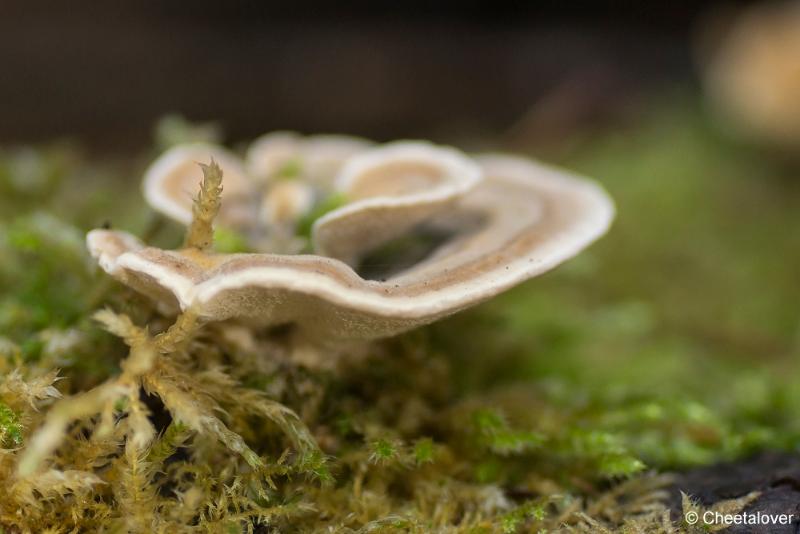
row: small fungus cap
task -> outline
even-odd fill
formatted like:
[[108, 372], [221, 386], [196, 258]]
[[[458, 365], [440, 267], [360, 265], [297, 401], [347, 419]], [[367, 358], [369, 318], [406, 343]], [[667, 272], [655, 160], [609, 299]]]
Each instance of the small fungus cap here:
[[240, 205], [247, 200], [252, 191], [252, 184], [246, 173], [244, 166], [237, 156], [221, 146], [197, 143], [177, 146], [167, 151], [150, 166], [145, 173], [142, 187], [144, 196], [153, 209], [180, 223], [188, 225], [192, 218], [192, 203], [203, 177], [199, 162], [207, 162], [213, 158], [222, 168], [224, 175], [225, 202], [218, 220], [234, 225], [241, 219], [242, 215], [239, 211]]
[[246, 155], [246, 165], [251, 177], [258, 181], [269, 182], [287, 173], [301, 174], [306, 181], [316, 186], [329, 189], [342, 164], [350, 157], [370, 147], [372, 143], [363, 139], [342, 135], [316, 135], [305, 137], [293, 132], [274, 132], [263, 135], [251, 143]]
[[[336, 190], [348, 196], [350, 202], [317, 220], [312, 233], [316, 254], [207, 254], [192, 250], [169, 251], [147, 246], [125, 232], [94, 230], [86, 237], [90, 251], [107, 273], [171, 309], [193, 309], [207, 320], [238, 319], [260, 325], [294, 324], [309, 337], [327, 339], [369, 339], [390, 336], [436, 320], [483, 301], [565, 261], [606, 232], [614, 214], [613, 204], [605, 192], [593, 182], [522, 158], [502, 155], [482, 155], [471, 158], [456, 150], [418, 142], [402, 142], [357, 152], [340, 165], [338, 175], [330, 182]], [[378, 246], [429, 232], [442, 237], [426, 254], [409, 264], [392, 264], [379, 276], [366, 276], [362, 263]], [[228, 195], [227, 174], [223, 183]]]
[[405, 233], [416, 225], [445, 210], [482, 180], [482, 171], [476, 163], [455, 149], [437, 147], [429, 143], [417, 142], [397, 142], [353, 156], [343, 167], [335, 183], [337, 191], [350, 200], [348, 204], [325, 215], [315, 222], [313, 228], [313, 241], [316, 252], [324, 256], [337, 258], [351, 265], [357, 261], [360, 255], [380, 244]]

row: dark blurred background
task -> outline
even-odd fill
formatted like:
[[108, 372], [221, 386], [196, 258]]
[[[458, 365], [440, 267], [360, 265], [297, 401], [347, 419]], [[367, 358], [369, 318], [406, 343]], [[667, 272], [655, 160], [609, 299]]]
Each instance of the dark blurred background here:
[[219, 120], [231, 139], [247, 138], [274, 129], [353, 133], [381, 139], [420, 136], [487, 139], [511, 135], [520, 128], [555, 136], [564, 124], [597, 120], [635, 102], [638, 95], [655, 85], [694, 83], [691, 35], [697, 20], [712, 8], [708, 3], [688, 1], [573, 4], [564, 2], [528, 3], [477, 2], [435, 3], [407, 1], [392, 4], [300, 1], [280, 3], [196, 0], [191, 2], [0, 2], [0, 142], [37, 142], [63, 137], [76, 138], [102, 150], [149, 144], [155, 120], [167, 113], [179, 113], [193, 120]]

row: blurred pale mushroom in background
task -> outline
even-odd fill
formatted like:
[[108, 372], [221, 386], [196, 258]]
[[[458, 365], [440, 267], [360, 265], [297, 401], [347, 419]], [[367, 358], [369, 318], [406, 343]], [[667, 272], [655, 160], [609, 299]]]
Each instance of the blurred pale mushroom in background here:
[[744, 136], [788, 150], [800, 148], [800, 2], [795, 2], [757, 5], [746, 10], [734, 20], [715, 44], [704, 43], [712, 49], [708, 54], [704, 75], [707, 91], [714, 107]]
[[[369, 149], [364, 144], [352, 145], [348, 157], [329, 156], [325, 171], [306, 179], [302, 170], [291, 181], [314, 192], [314, 202], [307, 201], [302, 193], [279, 190], [285, 201], [288, 220], [296, 220], [332, 195], [342, 197], [343, 203], [314, 219], [310, 239], [315, 254], [296, 254], [274, 249], [257, 235], [284, 220], [259, 217], [264, 191], [254, 167], [276, 176], [291, 159], [292, 147], [270, 145], [285, 163], [267, 163], [249, 153], [247, 165], [220, 147], [195, 146], [174, 148], [153, 164], [144, 181], [145, 196], [154, 208], [183, 223], [192, 222], [192, 193], [202, 178], [193, 161], [217, 160], [225, 176], [219, 222], [254, 234], [257, 253], [220, 254], [190, 246], [174, 252], [146, 246], [128, 233], [95, 229], [87, 237], [88, 247], [105, 272], [156, 300], [165, 310], [192, 309], [204, 320], [240, 319], [263, 326], [293, 324], [312, 339], [369, 339], [389, 336], [429, 323], [487, 299], [549, 269], [570, 258], [605, 233], [613, 217], [613, 204], [605, 192], [592, 182], [523, 158], [497, 155], [470, 157], [455, 149], [422, 142], [397, 142]], [[293, 165], [300, 169], [310, 169], [302, 156]], [[267, 198], [275, 194], [275, 185], [266, 189]]]

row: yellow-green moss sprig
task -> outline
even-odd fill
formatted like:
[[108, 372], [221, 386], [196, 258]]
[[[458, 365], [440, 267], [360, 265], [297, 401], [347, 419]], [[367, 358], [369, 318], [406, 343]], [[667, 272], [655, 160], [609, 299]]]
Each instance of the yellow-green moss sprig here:
[[214, 237], [213, 222], [220, 209], [221, 202], [223, 171], [213, 158], [209, 164], [200, 164], [203, 174], [203, 179], [200, 186], [200, 190], [194, 201], [192, 209], [192, 219], [185, 238], [185, 246], [203, 251], [208, 249], [212, 246]]

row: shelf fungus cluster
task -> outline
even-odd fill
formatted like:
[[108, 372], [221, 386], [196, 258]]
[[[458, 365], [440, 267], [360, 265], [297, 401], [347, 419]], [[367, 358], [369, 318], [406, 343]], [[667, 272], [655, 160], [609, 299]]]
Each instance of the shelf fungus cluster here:
[[[381, 145], [343, 136], [300, 136], [282, 133], [268, 135], [254, 142], [243, 160], [219, 146], [183, 145], [167, 151], [146, 172], [143, 191], [152, 208], [190, 227], [184, 248], [172, 251], [149, 247], [127, 232], [92, 230], [87, 237], [89, 249], [104, 271], [173, 311], [191, 309], [204, 320], [236, 319], [263, 326], [293, 324], [308, 337], [331, 339], [369, 339], [390, 336], [436, 320], [476, 304], [548, 270], [576, 254], [608, 230], [614, 207], [605, 192], [592, 182], [521, 158], [501, 155], [468, 156], [455, 149], [422, 142], [398, 142]], [[210, 236], [210, 219], [216, 215], [215, 224], [243, 235], [251, 253], [214, 253], [205, 241], [191, 237], [205, 216]], [[203, 206], [204, 197], [219, 191], [219, 169], [225, 177], [221, 205]], [[196, 164], [213, 160], [209, 167]]]

